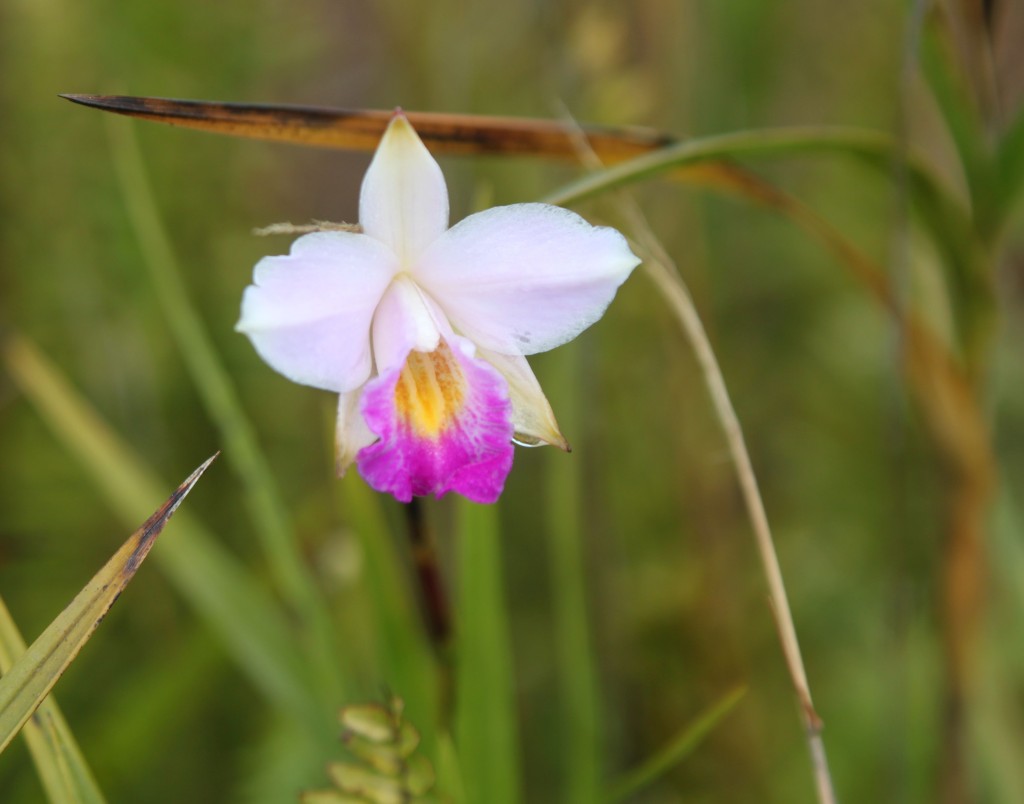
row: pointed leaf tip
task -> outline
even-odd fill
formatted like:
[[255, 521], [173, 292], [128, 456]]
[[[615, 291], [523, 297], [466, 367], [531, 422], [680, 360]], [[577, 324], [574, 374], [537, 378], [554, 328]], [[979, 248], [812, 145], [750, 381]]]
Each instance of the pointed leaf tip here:
[[203, 473], [217, 456], [213, 455], [197, 468], [144, 525], [132, 535], [64, 610], [0, 679], [0, 752], [5, 748], [36, 709], [91, 636], [145, 558], [167, 521]]
[[149, 551], [156, 538], [162, 531], [167, 522], [174, 513], [205, 471], [220, 454], [219, 450], [193, 471], [180, 485], [165, 502], [137, 531], [138, 543], [135, 550], [125, 564], [122, 573], [125, 577], [127, 582], [135, 572]]
[[[185, 100], [151, 97], [65, 93], [60, 96], [72, 102], [100, 110], [219, 134], [312, 146], [368, 151], [376, 149], [383, 131], [396, 113], [407, 117], [425, 143], [434, 153], [526, 155], [578, 161], [580, 128], [552, 120], [406, 111], [400, 107], [393, 110], [343, 109], [274, 104], [255, 104]], [[590, 147], [606, 162], [622, 161], [677, 142], [675, 136], [636, 127], [617, 128], [582, 126]]]
[[77, 93], [58, 93], [59, 98], [78, 104], [87, 105], [97, 105], [97, 100], [103, 97], [98, 95]]

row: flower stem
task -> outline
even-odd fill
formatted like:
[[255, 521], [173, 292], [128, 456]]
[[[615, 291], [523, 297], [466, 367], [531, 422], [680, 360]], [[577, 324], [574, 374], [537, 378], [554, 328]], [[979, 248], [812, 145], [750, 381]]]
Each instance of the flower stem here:
[[451, 623], [448, 599], [439, 565], [435, 540], [427, 522], [422, 502], [416, 497], [404, 507], [415, 572], [426, 629], [433, 645], [440, 652], [448, 649], [451, 635]]
[[452, 637], [451, 610], [437, 551], [436, 540], [428, 521], [422, 501], [414, 497], [404, 508], [419, 601], [425, 628], [438, 661], [438, 700], [439, 722], [443, 730], [447, 730], [450, 724], [453, 701]]

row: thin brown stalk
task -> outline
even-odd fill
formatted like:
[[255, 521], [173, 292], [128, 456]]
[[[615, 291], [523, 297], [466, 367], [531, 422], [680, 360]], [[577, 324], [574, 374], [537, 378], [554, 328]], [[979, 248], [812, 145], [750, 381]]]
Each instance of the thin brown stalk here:
[[415, 574], [418, 586], [426, 630], [435, 648], [440, 651], [447, 649], [451, 634], [451, 617], [435, 544], [429, 529], [420, 499], [414, 498], [404, 508], [406, 516]]
[[688, 291], [673, 263], [641, 220], [639, 225], [632, 223], [641, 238], [642, 249], [648, 258], [645, 264], [648, 274], [662, 293], [694, 349], [716, 414], [720, 421], [735, 468], [743, 499], [750, 519], [769, 592], [769, 600], [787, 667], [796, 695], [811, 759], [819, 804], [835, 804], [836, 800], [821, 732], [822, 722], [815, 710], [779, 563], [766, 513], [742, 430], [708, 337]]
[[[770, 607], [791, 681], [794, 688], [811, 760], [813, 776], [819, 804], [836, 804], [836, 797], [821, 733], [823, 724], [814, 707], [782, 574], [756, 477], [740, 424], [711, 344], [692, 298], [674, 262], [650, 228], [640, 208], [629, 195], [619, 191], [616, 195], [618, 209], [639, 240], [638, 247], [644, 259], [643, 268], [662, 294], [694, 350], [716, 415], [721, 425], [753, 531], [768, 589]], [[579, 153], [587, 166], [598, 170], [602, 166], [598, 157], [587, 147], [586, 138], [578, 138]]]

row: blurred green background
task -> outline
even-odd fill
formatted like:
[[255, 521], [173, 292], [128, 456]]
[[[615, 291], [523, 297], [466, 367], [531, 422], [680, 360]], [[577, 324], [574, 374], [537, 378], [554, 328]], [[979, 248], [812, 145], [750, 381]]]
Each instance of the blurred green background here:
[[[163, 479], [167, 491], [223, 443], [188, 373], [150, 278], [115, 169], [114, 147], [132, 127], [189, 296], [232, 379], [271, 466], [303, 555], [333, 607], [355, 690], [368, 701], [396, 682], [377, 674], [358, 527], [332, 470], [334, 397], [276, 376], [233, 329], [242, 292], [260, 255], [287, 251], [286, 239], [252, 237], [251, 228], [279, 221], [355, 220], [359, 181], [369, 157], [226, 138], [143, 123], [123, 124], [56, 98], [60, 91], [554, 117], [565, 107], [582, 122], [648, 126], [686, 137], [793, 124], [851, 124], [904, 135], [963, 200], [966, 180], [940, 110], [907, 50], [911, 5], [891, 2], [480, 2], [148, 2], [4, 0], [0, 16], [0, 328], [32, 339], [108, 423]], [[639, 271], [621, 290], [605, 319], [562, 352], [533, 360], [574, 453], [520, 449], [499, 511], [524, 802], [565, 801], [563, 649], [552, 612], [563, 581], [550, 546], [563, 510], [548, 489], [570, 461], [579, 484], [587, 610], [597, 681], [603, 773], [612, 780], [650, 755], [739, 683], [750, 692], [694, 753], [633, 800], [648, 802], [814, 801], [807, 752], [734, 472], [691, 349], [653, 285]], [[655, 180], [634, 193], [695, 295], [743, 424], [773, 528], [838, 790], [843, 801], [910, 802], [939, 800], [943, 705], [941, 574], [946, 526], [946, 477], [901, 374], [897, 327], [830, 255], [781, 215], [689, 187]], [[148, 563], [55, 691], [111, 802], [287, 801], [273, 776], [301, 746], [154, 562]], [[990, 251], [1000, 317], [983, 386], [1001, 475], [987, 530], [986, 608], [977, 643], [980, 685], [967, 738], [979, 801], [1024, 801], [1024, 610], [1024, 536], [1015, 491], [1024, 481], [1024, 227], [1018, 213]], [[132, 529], [5, 372], [0, 374], [0, 591], [29, 640], [45, 627]], [[797, 153], [755, 169], [811, 206], [881, 265], [911, 264], [915, 305], [950, 339], [950, 299], [933, 249], [902, 212], [897, 163], [887, 176], [837, 156]], [[535, 200], [578, 175], [575, 169], [530, 159], [442, 158], [456, 220], [480, 205]], [[186, 505], [255, 576], [267, 576], [236, 470], [223, 458], [205, 477]], [[1024, 91], [1020, 11], [1000, 5], [992, 64], [1008, 121]], [[27, 752], [18, 741], [0, 759], [0, 797], [5, 803], [42, 800]], [[430, 507], [448, 572], [454, 577], [450, 500]], [[403, 551], [399, 505], [381, 500], [396, 549]], [[578, 208], [593, 220], [607, 220], [608, 205], [593, 201]], [[316, 762], [303, 787], [326, 785]]]

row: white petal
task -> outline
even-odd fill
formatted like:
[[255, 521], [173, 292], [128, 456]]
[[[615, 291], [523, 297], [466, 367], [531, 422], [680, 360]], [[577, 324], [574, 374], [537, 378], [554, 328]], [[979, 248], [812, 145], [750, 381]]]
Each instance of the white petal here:
[[406, 266], [448, 228], [448, 193], [441, 170], [403, 114], [397, 114], [389, 124], [363, 180], [360, 197], [359, 219], [365, 233], [389, 245]]
[[561, 433], [551, 407], [526, 359], [521, 356], [505, 355], [478, 348], [477, 355], [489, 363], [500, 372], [508, 383], [512, 410], [512, 418], [516, 439], [525, 445], [536, 446], [536, 442], [547, 443], [569, 452], [569, 444]]
[[381, 300], [373, 320], [373, 351], [377, 375], [383, 374], [404, 363], [410, 351], [432, 352], [437, 346], [441, 335], [439, 327], [448, 328], [442, 314], [429, 301], [407, 275], [401, 275], [392, 282]]
[[235, 328], [249, 337], [260, 355], [271, 367], [295, 382], [341, 393], [360, 387], [371, 373], [370, 328], [373, 312], [396, 270], [395, 256], [381, 243], [364, 235], [342, 232], [318, 232], [298, 238], [287, 256], [266, 257], [255, 266], [253, 283], [243, 295], [241, 319]]
[[546, 351], [571, 340], [601, 317], [618, 288], [640, 261], [630, 250], [625, 238], [613, 228], [592, 226], [577, 214], [563, 208], [533, 203], [493, 208], [470, 216], [446, 232], [419, 260], [412, 275], [445, 312], [454, 328], [482, 347], [505, 354], [530, 354]]
[[350, 465], [354, 462], [359, 451], [377, 440], [377, 436], [370, 431], [359, 408], [359, 404], [363, 391], [363, 387], [356, 390], [341, 394], [339, 398], [336, 431], [336, 469], [339, 477], [343, 477]]

